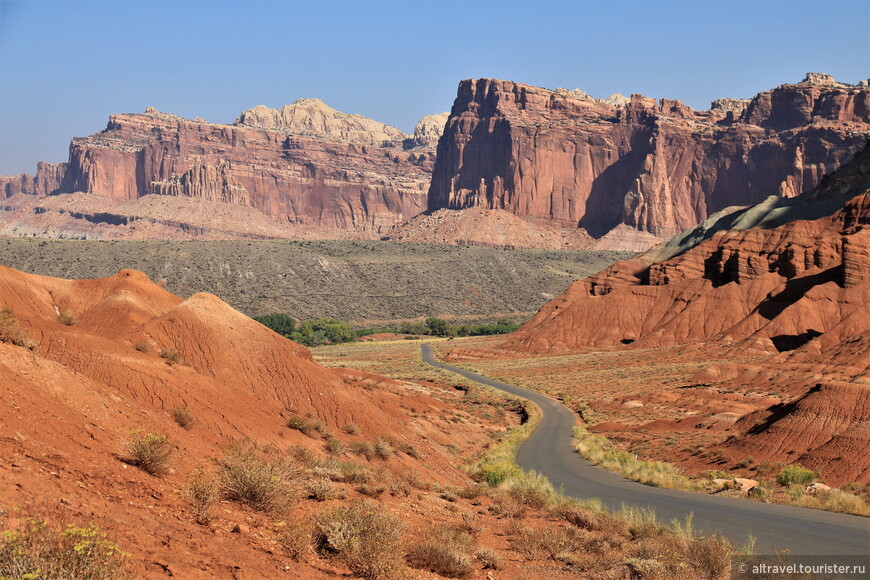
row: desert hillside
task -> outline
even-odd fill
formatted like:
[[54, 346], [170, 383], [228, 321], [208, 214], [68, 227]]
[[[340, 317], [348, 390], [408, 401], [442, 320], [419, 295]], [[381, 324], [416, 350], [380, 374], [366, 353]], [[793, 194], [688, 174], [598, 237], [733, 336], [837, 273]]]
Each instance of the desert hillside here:
[[68, 241], [0, 238], [0, 264], [32, 273], [77, 279], [110, 276], [121, 266], [142, 271], [174, 293], [186, 297], [203, 290], [219, 296], [235, 308], [251, 316], [284, 311], [299, 319], [328, 315], [360, 325], [385, 323], [431, 316], [446, 316], [469, 322], [491, 322], [506, 315], [524, 321], [544, 303], [561, 293], [575, 279], [595, 273], [629, 254], [613, 252], [577, 252], [542, 250], [501, 250], [492, 248], [374, 242], [213, 241], [209, 242], [129, 241]]

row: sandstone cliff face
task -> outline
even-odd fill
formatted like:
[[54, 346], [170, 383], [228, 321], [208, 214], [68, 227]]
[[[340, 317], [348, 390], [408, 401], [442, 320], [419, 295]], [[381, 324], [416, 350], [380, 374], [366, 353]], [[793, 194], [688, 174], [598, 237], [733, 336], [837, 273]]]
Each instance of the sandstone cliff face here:
[[66, 162], [56, 164], [50, 163], [38, 162], [36, 175], [23, 174], [12, 176], [0, 176], [0, 199], [6, 199], [16, 194], [39, 195], [47, 195], [58, 190], [61, 185], [67, 166]]
[[[537, 315], [509, 340], [508, 347], [530, 352], [566, 351], [585, 346], [607, 346], [629, 343], [651, 346], [701, 340], [729, 341], [762, 339], [781, 351], [791, 350], [815, 338], [832, 347], [854, 334], [870, 331], [870, 228], [870, 148], [866, 148], [854, 161], [824, 180], [818, 188], [798, 198], [808, 205], [824, 204], [826, 198], [849, 199], [835, 214], [809, 221], [797, 220], [772, 228], [755, 227], [741, 231], [721, 231], [671, 259], [651, 264], [640, 259], [618, 263], [593, 277], [576, 282], [562, 296], [542, 308]], [[834, 330], [837, 339], [824, 338]]]
[[212, 124], [199, 119], [192, 121], [151, 109], [142, 114], [112, 115], [105, 131], [72, 141], [68, 168], [60, 188], [62, 192], [86, 192], [117, 199], [132, 200], [151, 194], [186, 197], [250, 206], [278, 222], [375, 235], [399, 221], [416, 215], [425, 209], [428, 184], [435, 156], [432, 147], [410, 143], [411, 137], [394, 128], [360, 116], [343, 114], [314, 99], [305, 99], [277, 110], [259, 106], [243, 113], [235, 125]]
[[619, 99], [595, 100], [581, 91], [550, 90], [493, 79], [463, 80], [439, 146], [428, 202], [429, 210], [477, 207], [504, 209], [521, 216], [542, 219], [561, 227], [581, 227], [597, 238], [621, 223], [666, 238], [705, 219], [711, 213], [732, 205], [750, 205], [773, 193], [787, 198], [814, 187], [824, 175], [851, 158], [870, 135], [870, 88], [837, 83], [822, 75], [811, 75], [803, 82], [759, 94], [750, 101], [727, 99], [716, 101], [710, 111], [695, 111], [678, 101], [650, 99], [634, 94], [628, 102]]

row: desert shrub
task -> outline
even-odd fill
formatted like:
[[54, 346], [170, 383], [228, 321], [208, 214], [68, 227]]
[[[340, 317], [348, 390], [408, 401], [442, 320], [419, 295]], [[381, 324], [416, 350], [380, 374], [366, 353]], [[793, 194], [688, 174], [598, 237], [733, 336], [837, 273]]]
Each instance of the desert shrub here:
[[290, 417], [286, 424], [288, 428], [296, 430], [308, 436], [313, 436], [315, 430], [313, 424], [304, 418], [300, 417]]
[[482, 481], [492, 487], [497, 487], [509, 479], [520, 476], [522, 472], [516, 464], [506, 461], [495, 460], [482, 463], [478, 468], [477, 477]]
[[458, 578], [471, 575], [474, 571], [473, 560], [474, 562], [475, 546], [472, 536], [468, 533], [449, 526], [440, 526], [426, 532], [425, 538], [414, 544], [409, 548], [407, 559], [412, 567], [431, 571], [441, 576], [452, 578]]
[[220, 462], [221, 471], [219, 480], [222, 491], [228, 499], [246, 504], [259, 511], [274, 512], [286, 509], [294, 498], [298, 476], [286, 462], [282, 462], [278, 459], [267, 460], [251, 445], [242, 444], [231, 447]]
[[319, 462], [317, 457], [313, 451], [309, 448], [301, 445], [293, 445], [288, 448], [288, 456], [297, 463], [308, 468], [312, 468], [317, 466]]
[[472, 484], [459, 489], [457, 492], [458, 496], [464, 499], [471, 500], [487, 494], [488, 490], [488, 486], [481, 484]]
[[138, 341], [133, 344], [134, 349], [145, 354], [150, 353], [154, 346], [152, 342], [146, 341]]
[[360, 428], [357, 424], [353, 422], [349, 422], [342, 427], [343, 431], [348, 434], [355, 435], [360, 433]]
[[733, 547], [726, 539], [717, 534], [695, 539], [691, 543], [686, 552], [686, 558], [693, 569], [696, 577], [705, 580], [714, 580], [725, 577], [730, 568], [732, 558], [735, 554]]
[[413, 458], [419, 458], [420, 454], [419, 450], [412, 444], [407, 444], [402, 446], [402, 451], [409, 456]]
[[192, 413], [187, 407], [182, 405], [176, 407], [170, 412], [173, 419], [181, 428], [189, 429], [195, 422], [195, 418]]
[[816, 473], [797, 464], [785, 466], [778, 474], [776, 478], [778, 483], [784, 486], [796, 485], [805, 486], [813, 482], [818, 477]]
[[305, 485], [305, 491], [308, 498], [319, 502], [326, 501], [333, 499], [339, 499], [344, 497], [344, 489], [327, 479], [323, 478], [312, 480]]
[[497, 570], [501, 569], [501, 558], [497, 551], [490, 547], [480, 547], [476, 553], [476, 557], [483, 566], [484, 569]]
[[77, 323], [78, 320], [76, 315], [72, 311], [68, 310], [64, 310], [58, 313], [56, 320], [60, 323], [67, 326], [71, 326]]
[[4, 309], [0, 311], [0, 341], [5, 342], [31, 350], [35, 350], [38, 345], [21, 326], [18, 320], [9, 309]]
[[372, 480], [374, 476], [373, 472], [365, 466], [358, 463], [344, 461], [340, 461], [335, 463], [331, 463], [329, 467], [334, 467], [338, 474], [338, 481], [349, 483], [366, 483]]
[[507, 493], [517, 501], [522, 504], [534, 509], [541, 509], [547, 506], [557, 497], [556, 493], [548, 479], [541, 475], [534, 472], [528, 472], [507, 481], [503, 486]]
[[273, 531], [276, 540], [286, 554], [294, 561], [302, 561], [312, 546], [312, 534], [313, 526], [309, 523], [304, 523], [297, 520], [294, 520], [285, 522], [281, 525], [277, 526]]
[[173, 449], [166, 436], [149, 433], [140, 430], [132, 431], [131, 438], [125, 446], [125, 455], [123, 459], [126, 463], [133, 465], [152, 475], [160, 475], [168, 469], [168, 465]]
[[125, 565], [129, 555], [123, 551], [93, 524], [82, 527], [69, 524], [62, 530], [50, 529], [45, 521], [29, 518], [13, 530], [4, 530], [0, 536], [0, 578], [8, 579], [73, 578], [80, 580], [102, 580], [106, 578], [119, 579], [133, 577]]
[[196, 522], [200, 524], [207, 524], [212, 518], [212, 510], [218, 498], [218, 485], [214, 478], [205, 473], [203, 469], [196, 469], [188, 478], [188, 482], [183, 491], [186, 500], [190, 508]]
[[550, 558], [555, 560], [570, 561], [572, 553], [580, 550], [583, 545], [583, 539], [582, 532], [575, 528], [568, 528], [556, 526], [540, 529], [534, 529], [520, 526], [514, 530], [509, 540], [514, 550], [529, 557], [538, 558]]
[[359, 485], [355, 488], [358, 492], [369, 497], [377, 498], [387, 490], [387, 486], [379, 482], [367, 482]]
[[344, 451], [345, 447], [343, 442], [335, 437], [327, 437], [325, 445], [326, 451], [330, 454], [334, 455], [342, 453]]
[[374, 456], [383, 460], [387, 459], [393, 455], [393, 449], [389, 440], [383, 437], [378, 437], [373, 443], [373, 448]]
[[376, 455], [375, 447], [372, 442], [364, 441], [355, 441], [350, 444], [349, 448], [352, 453], [364, 456], [368, 459], [373, 459]]
[[315, 517], [315, 545], [322, 554], [335, 554], [354, 574], [371, 579], [382, 579], [396, 576], [404, 569], [403, 558], [400, 542], [404, 527], [402, 521], [385, 511], [384, 507], [365, 501], [361, 501], [319, 513]]
[[161, 349], [158, 351], [158, 355], [173, 364], [183, 364], [184, 360], [181, 354], [176, 349], [172, 348], [165, 349]]
[[602, 525], [602, 509], [591, 509], [576, 501], [565, 501], [559, 503], [553, 507], [552, 511], [554, 515], [563, 519], [578, 528], [592, 531], [601, 529]]

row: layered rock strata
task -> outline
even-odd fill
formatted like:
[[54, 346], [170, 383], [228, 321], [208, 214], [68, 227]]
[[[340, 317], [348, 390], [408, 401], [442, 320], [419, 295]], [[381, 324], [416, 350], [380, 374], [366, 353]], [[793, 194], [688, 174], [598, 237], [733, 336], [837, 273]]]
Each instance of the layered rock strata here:
[[72, 139], [68, 164], [57, 187], [25, 187], [9, 184], [7, 197], [14, 193], [85, 192], [121, 200], [134, 200], [150, 194], [186, 197], [253, 207], [277, 222], [337, 230], [375, 234], [424, 210], [434, 154], [430, 144], [438, 123], [428, 122], [417, 136], [406, 135], [395, 128], [358, 115], [343, 114], [314, 99], [302, 99], [279, 110], [260, 106], [243, 112], [233, 125], [213, 124], [200, 119], [190, 120], [149, 108], [145, 113], [112, 115], [106, 130], [86, 138]]
[[475, 207], [506, 210], [519, 216], [545, 220], [558, 227], [583, 228], [597, 238], [621, 224], [665, 238], [694, 225], [727, 206], [754, 204], [770, 194], [790, 198], [816, 186], [822, 177], [850, 159], [870, 135], [870, 91], [864, 82], [854, 86], [835, 82], [830, 76], [812, 73], [802, 82], [762, 92], [750, 100], [720, 99], [707, 111], [696, 111], [677, 100], [655, 100], [638, 95], [625, 98], [593, 99], [581, 91], [550, 90], [494, 79], [463, 80], [439, 147], [428, 200], [429, 211]]

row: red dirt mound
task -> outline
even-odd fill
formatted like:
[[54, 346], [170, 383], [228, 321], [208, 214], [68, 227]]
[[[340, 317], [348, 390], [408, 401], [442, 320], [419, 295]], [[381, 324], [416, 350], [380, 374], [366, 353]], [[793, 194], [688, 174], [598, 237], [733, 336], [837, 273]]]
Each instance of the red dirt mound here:
[[[324, 442], [286, 427], [287, 418], [295, 414], [323, 420], [326, 429], [347, 442], [389, 435], [395, 445], [414, 445], [414, 455], [395, 452], [380, 469], [426, 475], [426, 480], [452, 485], [468, 482], [445, 445], [471, 432], [450, 422], [452, 435], [436, 424], [447, 405], [416, 388], [407, 398], [400, 383], [358, 371], [332, 371], [316, 364], [307, 350], [237, 312], [211, 294], [197, 294], [185, 301], [160, 288], [140, 272], [124, 270], [106, 279], [72, 281], [25, 274], [0, 265], [0, 310], [4, 310], [0, 334], [0, 508], [23, 507], [22, 513], [64, 512], [63, 520], [81, 523], [93, 521], [111, 532], [123, 548], [134, 548], [140, 576], [164, 575], [166, 569], [181, 577], [275, 577], [286, 573], [287, 559], [273, 552], [268, 532], [252, 534], [243, 541], [228, 531], [235, 523], [249, 522], [253, 515], [231, 504], [221, 504], [220, 525], [205, 527], [190, 523], [181, 491], [193, 469], [202, 465], [211, 470], [229, 444], [246, 438], [277, 450], [299, 443], [322, 455]], [[175, 448], [169, 473], [155, 478], [119, 460], [134, 429], [166, 435]], [[184, 406], [196, 420], [192, 428], [184, 429], [171, 418], [175, 408]], [[296, 577], [322, 577], [326, 572], [300, 564], [294, 570]], [[13, 344], [13, 331], [29, 335], [33, 349]], [[433, 420], [405, 409], [409, 399], [420, 409], [431, 409]], [[348, 435], [340, 428], [350, 422], [358, 425], [359, 434]]]

